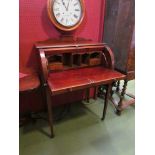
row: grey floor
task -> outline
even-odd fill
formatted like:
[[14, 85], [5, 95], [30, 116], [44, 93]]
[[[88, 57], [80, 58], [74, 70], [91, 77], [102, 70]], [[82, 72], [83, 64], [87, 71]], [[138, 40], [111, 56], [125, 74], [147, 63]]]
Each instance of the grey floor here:
[[[123, 111], [121, 116], [115, 115], [113, 106], [109, 102], [106, 118], [104, 122], [100, 120], [103, 108], [103, 100], [99, 98], [96, 101], [91, 99], [89, 104], [84, 103], [74, 104], [72, 107], [70, 115], [61, 121], [54, 124], [55, 138], [51, 140], [47, 135], [49, 132], [49, 130], [47, 122], [43, 120], [39, 120], [36, 124], [30, 124], [24, 127], [20, 128], [20, 134], [19, 132], [20, 140], [20, 155], [134, 155], [135, 147], [135, 113], [134, 106], [132, 106]], [[135, 82], [131, 80], [128, 84], [128, 91], [134, 93], [134, 88]]]

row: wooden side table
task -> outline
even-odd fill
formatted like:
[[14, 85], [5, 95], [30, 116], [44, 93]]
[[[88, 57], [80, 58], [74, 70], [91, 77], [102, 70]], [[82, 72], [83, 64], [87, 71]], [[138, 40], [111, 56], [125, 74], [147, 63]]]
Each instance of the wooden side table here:
[[[20, 95], [24, 93], [24, 94], [27, 93], [32, 93], [34, 91], [38, 90], [38, 89], [40, 86], [40, 81], [38, 75], [36, 73], [30, 74], [26, 74], [20, 73], [19, 76], [19, 91]], [[30, 121], [28, 120], [34, 121], [34, 119], [32, 117], [31, 111], [27, 116], [29, 118], [27, 119], [23, 118], [25, 119], [20, 118], [20, 125], [21, 127], [24, 123], [25, 122]]]
[[32, 91], [38, 88], [39, 88], [40, 84], [40, 81], [37, 75], [38, 74], [33, 74], [35, 73], [28, 75], [27, 75], [23, 77], [20, 78], [19, 76], [19, 91], [20, 93], [30, 91]]
[[[120, 96], [120, 100], [117, 104], [117, 101], [112, 97], [111, 96], [111, 100], [114, 105], [116, 109], [116, 113], [117, 115], [121, 115], [121, 112], [129, 106], [132, 105], [136, 104], [135, 103], [135, 96], [130, 93], [128, 93], [126, 92], [128, 80], [126, 77], [124, 80], [123, 88], [121, 90], [120, 87], [120, 81], [117, 81], [116, 89], [116, 93]], [[123, 100], [125, 95], [129, 96], [131, 99], [126, 101]]]

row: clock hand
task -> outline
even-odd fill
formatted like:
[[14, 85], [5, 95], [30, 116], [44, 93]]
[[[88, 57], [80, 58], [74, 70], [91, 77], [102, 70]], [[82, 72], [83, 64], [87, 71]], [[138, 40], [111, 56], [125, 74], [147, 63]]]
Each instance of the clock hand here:
[[66, 6], [63, 0], [62, 1], [62, 3], [66, 10], [67, 12], [67, 10]]
[[70, 5], [70, 0], [69, 0], [68, 4], [66, 9], [67, 9], [68, 12], [69, 3]]

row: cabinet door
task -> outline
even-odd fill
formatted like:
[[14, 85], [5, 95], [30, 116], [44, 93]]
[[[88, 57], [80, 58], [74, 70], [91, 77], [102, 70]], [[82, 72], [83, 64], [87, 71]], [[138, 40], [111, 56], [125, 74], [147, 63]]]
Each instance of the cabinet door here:
[[119, 0], [106, 0], [105, 14], [104, 29], [104, 34], [103, 41], [109, 45], [113, 50], [114, 46], [114, 42], [115, 36], [114, 38], [116, 31], [116, 26], [118, 14], [119, 8], [118, 10], [119, 6]]
[[111, 46], [114, 53], [115, 61], [115, 68], [123, 72], [127, 72], [127, 66], [129, 55], [132, 37], [133, 36], [134, 22], [135, 21], [134, 16], [135, 13], [134, 0], [118, 0], [112, 1], [107, 0], [106, 3], [106, 13], [105, 22], [104, 33], [104, 37], [103, 41], [109, 44], [110, 48]]
[[135, 71], [135, 28], [132, 35], [132, 38], [131, 42], [128, 56], [127, 69], [128, 72], [133, 71]]

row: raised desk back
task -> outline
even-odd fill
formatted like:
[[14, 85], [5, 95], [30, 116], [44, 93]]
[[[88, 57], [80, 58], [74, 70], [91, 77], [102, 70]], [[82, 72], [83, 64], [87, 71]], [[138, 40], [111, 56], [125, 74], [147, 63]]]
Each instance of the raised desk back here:
[[46, 86], [49, 73], [54, 72], [60, 72], [68, 70], [75, 69], [90, 67], [101, 66], [111, 69], [115, 68], [114, 67], [114, 59], [113, 54], [111, 50], [106, 44], [102, 43], [96, 43], [86, 39], [80, 38], [72, 39], [74, 38], [70, 38], [66, 39], [62, 38], [60, 39], [52, 39], [41, 42], [37, 42], [35, 45], [39, 52], [39, 58], [41, 63], [41, 69], [43, 77], [42, 78], [44, 84]]

